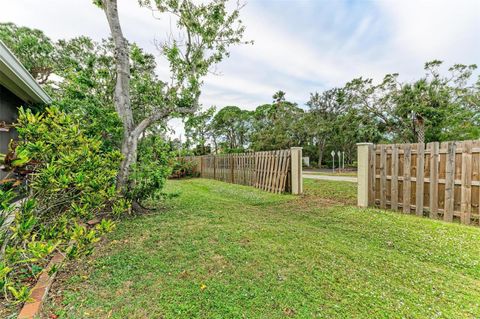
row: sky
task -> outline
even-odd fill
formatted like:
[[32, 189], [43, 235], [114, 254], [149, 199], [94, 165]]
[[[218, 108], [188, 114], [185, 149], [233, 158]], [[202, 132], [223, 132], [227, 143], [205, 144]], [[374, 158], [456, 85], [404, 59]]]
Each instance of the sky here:
[[[408, 81], [423, 76], [423, 63], [436, 59], [444, 61], [446, 67], [455, 63], [480, 64], [480, 0], [249, 0], [240, 13], [246, 27], [245, 39], [254, 41], [254, 45], [244, 45], [231, 48], [231, 56], [217, 66], [216, 73], [207, 76], [202, 92], [201, 101], [203, 107], [234, 105], [251, 110], [259, 105], [271, 102], [273, 94], [279, 90], [285, 90], [287, 99], [303, 107], [308, 100], [310, 93], [343, 85], [353, 78], [363, 76], [379, 81], [388, 73], [400, 73], [400, 79]], [[0, 21], [41, 29], [54, 40], [85, 35], [98, 40], [109, 36], [108, 24], [102, 11], [94, 6], [90, 0], [0, 0]], [[124, 33], [128, 40], [137, 43], [147, 51], [158, 57], [158, 74], [168, 79], [168, 67], [154, 45], [154, 41], [164, 39], [169, 32], [172, 21], [168, 15], [160, 15], [138, 5], [137, 0], [118, 0], [121, 21]], [[183, 133], [179, 120], [170, 122], [176, 135]]]

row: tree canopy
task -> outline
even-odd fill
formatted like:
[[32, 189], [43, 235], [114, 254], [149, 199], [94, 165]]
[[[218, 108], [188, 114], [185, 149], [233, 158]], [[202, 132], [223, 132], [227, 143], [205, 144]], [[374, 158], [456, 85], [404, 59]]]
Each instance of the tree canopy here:
[[[302, 146], [306, 155], [319, 165], [330, 162], [330, 156], [324, 156], [333, 150], [345, 152], [347, 162], [354, 162], [356, 154], [356, 142], [384, 142], [399, 143], [475, 139], [480, 137], [480, 80], [475, 81], [474, 72], [477, 66], [457, 64], [442, 72], [442, 61], [433, 61], [425, 64], [425, 75], [417, 80], [401, 82], [398, 74], [388, 74], [378, 83], [371, 79], [361, 77], [353, 79], [343, 86], [312, 93], [303, 108], [289, 101], [287, 93], [280, 90], [274, 94], [272, 103], [262, 104], [252, 111], [246, 111], [239, 107], [226, 106], [209, 118], [209, 125], [202, 125], [213, 152], [237, 152], [282, 149], [294, 146]], [[187, 137], [191, 133], [187, 129]]]

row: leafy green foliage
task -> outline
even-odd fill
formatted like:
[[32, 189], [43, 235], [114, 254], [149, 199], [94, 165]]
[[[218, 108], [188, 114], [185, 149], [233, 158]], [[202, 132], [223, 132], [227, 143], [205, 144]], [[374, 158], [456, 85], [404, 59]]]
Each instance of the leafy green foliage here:
[[211, 153], [211, 147], [207, 143], [209, 139], [215, 136], [212, 132], [212, 128], [211, 128], [213, 116], [215, 112], [215, 107], [210, 107], [205, 111], [201, 112], [201, 111], [185, 119], [184, 122], [185, 133], [187, 138], [186, 146], [189, 147], [191, 143], [198, 145], [195, 151], [195, 155], [205, 155]]
[[217, 112], [213, 118], [211, 124], [214, 136], [216, 137], [215, 144], [216, 149], [221, 149], [223, 153], [243, 152], [249, 139], [249, 135], [251, 131], [251, 118], [252, 120], [251, 112], [243, 110], [236, 106], [226, 106]]
[[102, 219], [100, 223], [95, 226], [95, 228], [100, 234], [104, 234], [108, 233], [112, 231], [116, 228], [116, 224], [111, 220]]
[[396, 107], [392, 115], [396, 124], [395, 130], [399, 140], [408, 141], [417, 141], [418, 128], [411, 119], [420, 118], [424, 121], [425, 142], [435, 141], [477, 139], [480, 135], [479, 127], [480, 121], [478, 114], [480, 106], [471, 103], [479, 93], [474, 86], [469, 83], [473, 72], [477, 67], [473, 65], [455, 65], [449, 69], [449, 75], [443, 77], [439, 70], [443, 62], [433, 61], [426, 64], [425, 68], [427, 75], [416, 82], [403, 84], [397, 91], [392, 92]]
[[70, 240], [68, 246], [65, 251], [66, 255], [70, 258], [75, 258], [84, 255], [90, 254], [93, 250], [93, 244], [100, 240], [96, 231], [92, 229], [88, 230], [86, 226], [79, 225], [75, 223], [69, 230], [68, 235]]
[[303, 109], [299, 108], [297, 104], [285, 100], [285, 92], [279, 91], [273, 95], [274, 102], [271, 104], [265, 104], [257, 107], [254, 113], [253, 130], [251, 141], [251, 148], [256, 151], [285, 149], [290, 147], [302, 145], [304, 137], [304, 131], [300, 121], [304, 114]]
[[173, 108], [188, 108], [195, 111], [203, 78], [213, 66], [229, 56], [228, 48], [232, 45], [243, 43], [249, 43], [242, 40], [245, 28], [239, 16], [241, 7], [237, 5], [233, 10], [229, 11], [228, 0], [215, 0], [204, 2], [199, 2], [188, 0], [139, 0], [140, 4], [162, 13], [170, 14], [176, 18], [177, 33], [179, 37], [169, 42], [158, 44], [170, 65], [171, 78], [174, 83], [167, 91], [167, 99]]
[[55, 98], [55, 105], [61, 110], [68, 113], [72, 113], [81, 118], [84, 131], [89, 136], [102, 138], [102, 147], [108, 150], [119, 148], [123, 130], [120, 121], [113, 106], [114, 74], [114, 65], [111, 53], [113, 49], [109, 41], [96, 42], [87, 37], [80, 37], [69, 40], [59, 40], [56, 47], [59, 57], [57, 73], [64, 79], [50, 91]]
[[29, 187], [36, 199], [37, 211], [37, 216], [44, 225], [48, 225], [51, 219], [64, 212], [72, 216], [84, 219], [89, 219], [99, 214], [108, 207], [108, 201], [115, 198], [114, 184], [121, 155], [119, 151], [103, 151], [99, 139], [87, 136], [83, 130], [80, 122], [70, 115], [61, 112], [55, 108], [47, 108], [44, 113], [33, 114], [30, 110], [20, 109], [17, 128], [21, 142], [16, 149], [16, 153], [27, 152], [30, 161], [27, 166], [36, 174], [31, 175]]
[[154, 135], [147, 136], [140, 141], [138, 157], [137, 163], [133, 167], [130, 177], [131, 179], [130, 188], [127, 193], [129, 198], [138, 202], [153, 201], [157, 201], [164, 196], [163, 187], [167, 178], [171, 173], [171, 168], [170, 163], [171, 154], [169, 145], [163, 141], [160, 137]]
[[[14, 302], [26, 302], [30, 295], [29, 286], [44, 269], [51, 255], [56, 251], [64, 252], [70, 259], [92, 253], [93, 243], [98, 241], [101, 235], [114, 229], [114, 222], [103, 219], [94, 229], [85, 223], [91, 219], [105, 216], [116, 217], [128, 209], [128, 202], [117, 194], [115, 187], [115, 180], [121, 156], [119, 151], [108, 151], [103, 148], [100, 139], [89, 136], [75, 116], [66, 114], [53, 107], [47, 107], [44, 113], [34, 113], [30, 110], [20, 109], [18, 122], [16, 126], [20, 138], [5, 158], [8, 167], [17, 172], [22, 172], [18, 178], [26, 179], [16, 194], [11, 190], [0, 190], [0, 202], [3, 209], [0, 221], [0, 241], [1, 247], [0, 284], [6, 301], [13, 297]], [[23, 191], [26, 198], [14, 206], [11, 201]]]
[[6, 44], [9, 49], [13, 51], [25, 67], [32, 75], [36, 79], [41, 83], [46, 83], [50, 76], [53, 72], [55, 67], [56, 55], [54, 43], [39, 30], [25, 27], [20, 27], [12, 23], [0, 23], [0, 40]]
[[194, 177], [198, 177], [200, 173], [200, 172], [197, 171], [197, 162], [195, 161], [190, 160], [187, 158], [177, 158], [174, 163], [171, 176], [173, 178]]
[[10, 293], [11, 293], [15, 300], [14, 303], [22, 303], [26, 302], [30, 300], [31, 292], [26, 286], [22, 286], [21, 288], [17, 289], [13, 286], [8, 286], [7, 288]]

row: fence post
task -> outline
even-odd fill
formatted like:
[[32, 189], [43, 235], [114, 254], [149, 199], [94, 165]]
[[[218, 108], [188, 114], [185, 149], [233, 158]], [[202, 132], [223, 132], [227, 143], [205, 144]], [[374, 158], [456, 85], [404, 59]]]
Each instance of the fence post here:
[[291, 176], [292, 194], [298, 195], [303, 193], [303, 180], [302, 173], [303, 175], [302, 164], [302, 147], [291, 147]]
[[373, 143], [357, 143], [357, 163], [358, 167], [357, 178], [357, 205], [360, 207], [368, 207], [369, 193], [369, 151]]

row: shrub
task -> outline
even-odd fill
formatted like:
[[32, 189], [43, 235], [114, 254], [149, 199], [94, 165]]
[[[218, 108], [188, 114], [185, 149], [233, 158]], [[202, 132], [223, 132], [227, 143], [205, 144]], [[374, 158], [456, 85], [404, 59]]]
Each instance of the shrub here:
[[199, 176], [200, 172], [197, 171], [197, 162], [188, 158], [176, 158], [174, 161], [173, 165], [171, 178], [195, 177]]
[[[47, 108], [43, 114], [35, 114], [28, 110], [20, 109], [17, 130], [19, 134], [19, 142], [11, 145], [11, 149], [5, 158], [5, 166], [11, 170], [9, 179], [11, 187], [16, 186], [17, 192], [5, 189], [0, 190], [0, 204], [3, 209], [0, 218], [0, 243], [2, 248], [0, 261], [0, 288], [4, 293], [5, 299], [17, 302], [23, 302], [29, 299], [29, 286], [42, 271], [54, 251], [60, 251], [72, 258], [88, 254], [92, 251], [92, 244], [99, 240], [100, 235], [114, 228], [114, 223], [104, 220], [94, 228], [88, 226], [86, 222], [95, 217], [99, 219], [116, 217], [128, 208], [128, 201], [120, 197], [115, 190], [115, 180], [121, 157], [120, 151], [104, 149], [100, 139], [87, 135], [78, 118], [64, 113], [53, 107]], [[17, 209], [12, 206], [12, 199], [22, 193], [26, 198]]]
[[149, 201], [156, 201], [164, 197], [163, 189], [166, 179], [171, 173], [171, 167], [170, 163], [172, 156], [169, 145], [163, 141], [159, 136], [151, 135], [141, 139], [138, 149], [138, 158], [136, 163], [133, 167], [130, 176], [130, 180], [128, 192], [129, 199], [140, 204]]
[[22, 154], [28, 158], [27, 168], [31, 173], [28, 178], [30, 191], [37, 202], [36, 216], [42, 224], [49, 224], [52, 219], [64, 214], [70, 216], [87, 220], [99, 215], [109, 207], [109, 203], [116, 199], [115, 181], [122, 154], [118, 150], [108, 151], [103, 151], [101, 147], [102, 142], [98, 138], [89, 137], [85, 134], [79, 121], [72, 116], [62, 112], [55, 108], [47, 108], [43, 114], [34, 114], [28, 110], [20, 110], [17, 129], [21, 140], [15, 150], [15, 154]]

